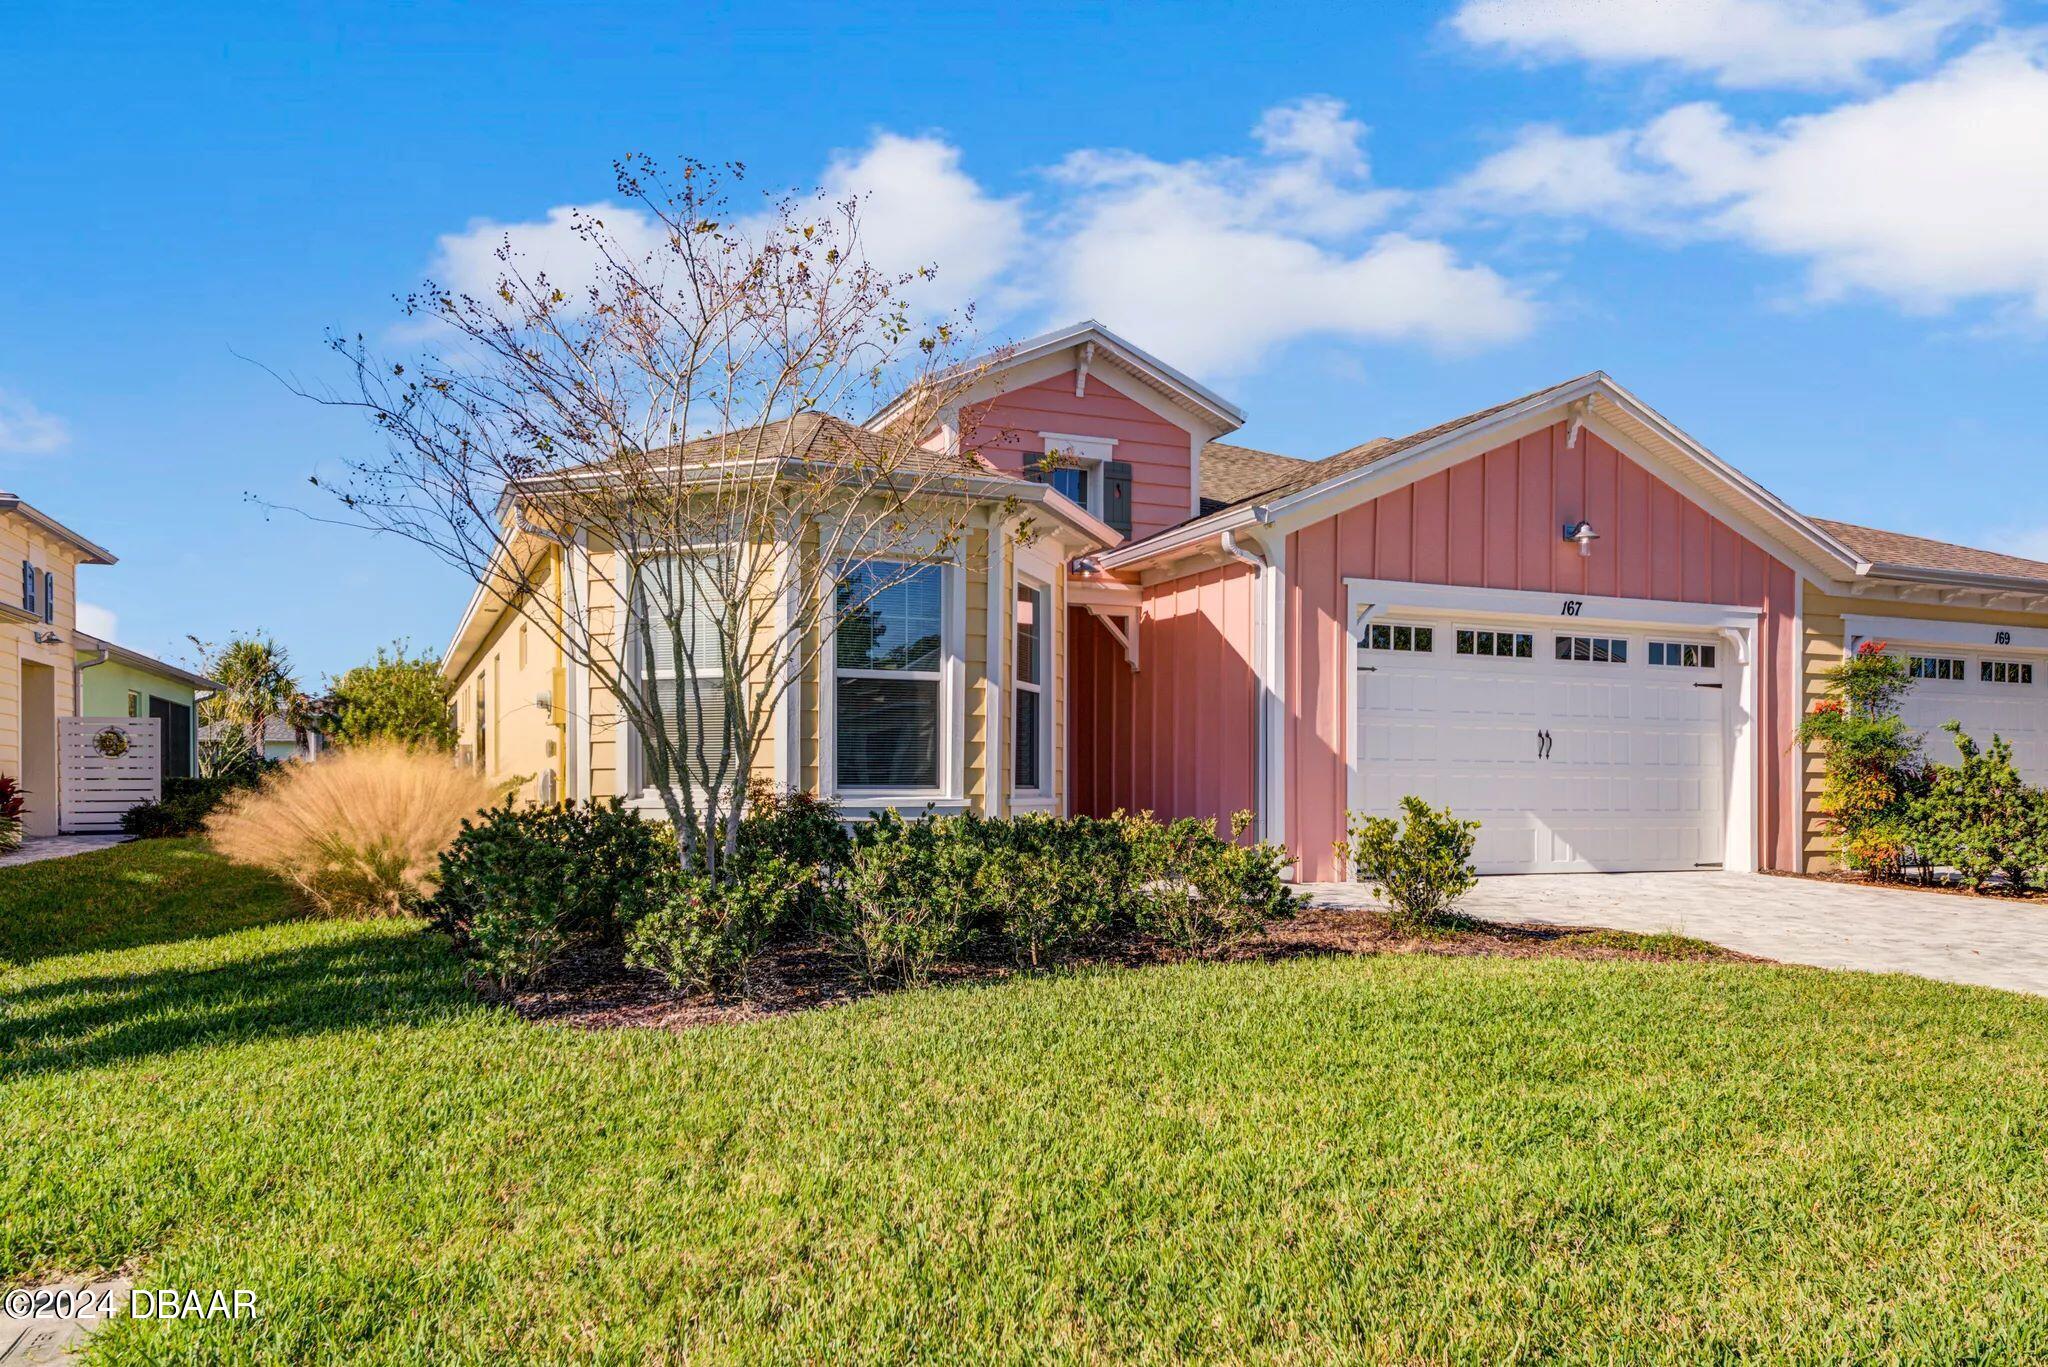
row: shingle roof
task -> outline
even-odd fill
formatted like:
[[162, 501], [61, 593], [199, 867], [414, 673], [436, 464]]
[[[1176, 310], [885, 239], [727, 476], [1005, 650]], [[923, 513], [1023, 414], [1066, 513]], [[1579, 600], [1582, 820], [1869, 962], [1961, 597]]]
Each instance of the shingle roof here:
[[1313, 462], [1233, 444], [1211, 441], [1202, 448], [1200, 474], [1202, 508], [1205, 513], [1245, 500], [1287, 481]]
[[1572, 387], [1593, 377], [1589, 374], [1554, 384], [1397, 438], [1374, 438], [1318, 461], [1309, 463], [1291, 479], [1270, 490], [1262, 491], [1266, 497], [1277, 498], [1297, 493], [1384, 460], [1504, 411], [1537, 399], [1552, 392]]
[[1811, 518], [1813, 522], [1847, 546], [1859, 556], [1874, 563], [1912, 569], [1955, 572], [2048, 582], [2048, 563], [1824, 518]]
[[[660, 469], [660, 457], [673, 455], [678, 465], [711, 465], [775, 459], [824, 463], [857, 459], [889, 469], [922, 474], [995, 474], [994, 467], [969, 452], [954, 453], [917, 447], [826, 413], [810, 411], [777, 421], [692, 440], [678, 447], [659, 448], [632, 459], [635, 469]], [[626, 462], [609, 460], [577, 467], [583, 471], [597, 471]]]
[[[299, 743], [302, 732], [283, 718], [274, 716], [266, 719], [264, 730], [264, 743]], [[199, 727], [199, 734], [202, 740], [212, 740], [221, 734], [224, 723], [212, 722]], [[318, 734], [318, 728], [306, 728], [306, 730]]]

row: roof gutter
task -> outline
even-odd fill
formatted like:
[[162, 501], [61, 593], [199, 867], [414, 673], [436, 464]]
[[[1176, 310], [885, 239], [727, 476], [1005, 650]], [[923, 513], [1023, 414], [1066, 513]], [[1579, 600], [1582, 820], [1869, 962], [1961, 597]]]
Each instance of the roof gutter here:
[[1859, 565], [1858, 577], [1949, 585], [1957, 587], [2030, 594], [2037, 596], [2048, 596], [2048, 580], [2031, 578], [1919, 567], [1883, 562], [1870, 562]]

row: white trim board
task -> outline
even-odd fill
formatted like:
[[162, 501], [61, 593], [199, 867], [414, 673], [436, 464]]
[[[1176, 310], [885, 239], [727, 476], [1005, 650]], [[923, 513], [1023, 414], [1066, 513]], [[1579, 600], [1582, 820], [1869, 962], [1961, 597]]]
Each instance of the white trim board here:
[[1988, 623], [1858, 615], [1843, 616], [1848, 649], [1853, 651], [1862, 640], [1879, 640], [2002, 651], [2048, 651], [2048, 628], [2007, 626]]

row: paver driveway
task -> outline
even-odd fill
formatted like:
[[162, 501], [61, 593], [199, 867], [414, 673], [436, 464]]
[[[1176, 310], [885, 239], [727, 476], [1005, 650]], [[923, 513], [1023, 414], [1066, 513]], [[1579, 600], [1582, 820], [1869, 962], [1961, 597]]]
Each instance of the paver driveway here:
[[[1609, 928], [1648, 933], [1671, 931], [1776, 960], [1824, 967], [1896, 972], [2048, 995], [2048, 905], [1906, 890], [1866, 888], [1763, 875], [1694, 873], [1499, 876], [1483, 878], [1458, 909], [1484, 919]], [[1321, 906], [1370, 906], [1372, 901], [1358, 884], [1303, 884], [1302, 888]]]

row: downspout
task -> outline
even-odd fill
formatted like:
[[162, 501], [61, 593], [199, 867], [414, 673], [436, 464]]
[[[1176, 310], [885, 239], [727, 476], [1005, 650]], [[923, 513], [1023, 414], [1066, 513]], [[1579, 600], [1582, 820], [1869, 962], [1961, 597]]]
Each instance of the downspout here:
[[74, 662], [74, 716], [84, 716], [82, 674], [84, 670], [108, 663], [112, 655], [109, 647], [103, 646], [98, 649], [98, 658], [84, 663]]
[[1253, 568], [1255, 575], [1252, 630], [1254, 646], [1255, 676], [1259, 686], [1255, 732], [1255, 768], [1258, 802], [1256, 834], [1262, 840], [1268, 837], [1271, 802], [1271, 779], [1269, 771], [1272, 755], [1269, 719], [1271, 711], [1268, 699], [1271, 675], [1265, 640], [1265, 585], [1272, 568], [1267, 555], [1251, 551], [1239, 543], [1234, 530], [1226, 529], [1220, 534], [1219, 547], [1225, 555]]

